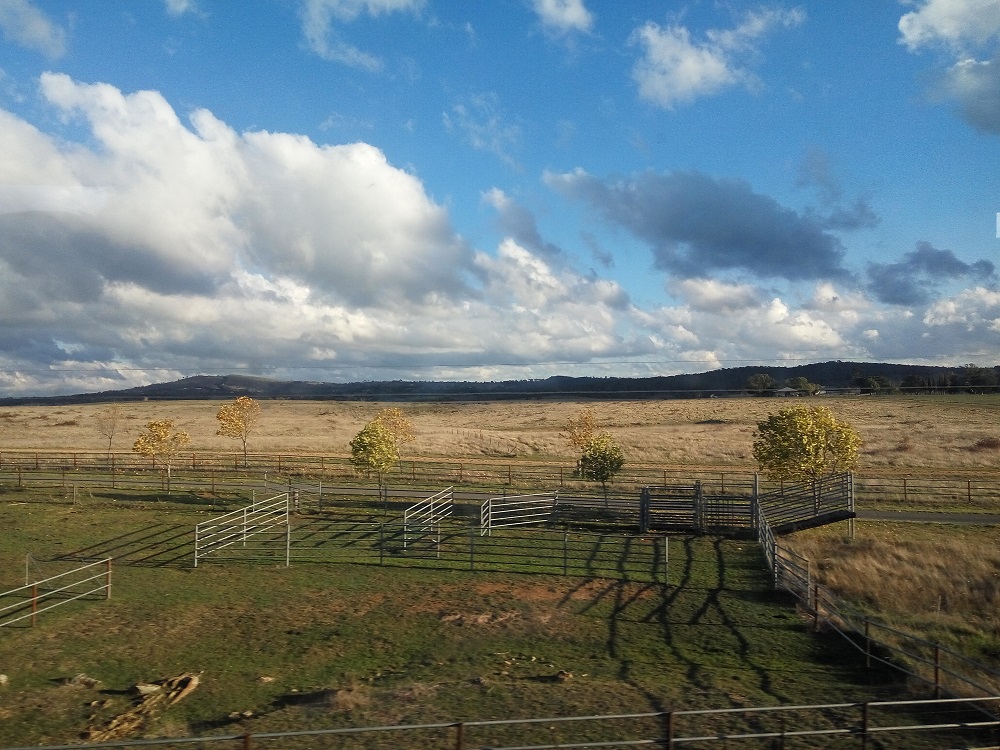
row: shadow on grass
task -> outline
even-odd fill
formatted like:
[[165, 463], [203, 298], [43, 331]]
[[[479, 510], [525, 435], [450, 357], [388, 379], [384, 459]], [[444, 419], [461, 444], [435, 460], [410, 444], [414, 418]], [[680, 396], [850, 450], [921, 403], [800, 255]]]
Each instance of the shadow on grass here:
[[192, 525], [159, 523], [149, 525], [58, 556], [54, 560], [88, 561], [93, 559], [111, 557], [115, 563], [143, 567], [190, 567], [194, 550], [194, 531]]

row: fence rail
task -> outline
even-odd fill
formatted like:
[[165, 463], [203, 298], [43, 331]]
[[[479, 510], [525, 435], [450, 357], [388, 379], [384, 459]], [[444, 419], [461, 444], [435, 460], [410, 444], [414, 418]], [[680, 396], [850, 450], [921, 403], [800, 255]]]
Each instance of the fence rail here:
[[488, 498], [480, 507], [480, 533], [484, 536], [491, 535], [493, 528], [507, 528], [517, 526], [545, 524], [555, 520], [559, 501], [557, 493], [539, 493], [528, 495], [508, 496]]
[[[107, 487], [165, 487], [165, 480], [159, 476], [160, 465], [133, 453], [64, 452], [9, 450], [0, 452], [0, 482], [68, 487], [80, 480], [73, 477], [88, 476]], [[855, 495], [859, 502], [918, 506], [922, 504], [951, 505], [971, 510], [994, 511], [1000, 508], [1000, 473], [978, 469], [972, 472], [929, 471], [904, 475], [867, 468], [863, 473], [855, 475]], [[505, 462], [416, 460], [403, 460], [384, 477], [391, 486], [421, 485], [425, 486], [472, 485], [501, 488], [559, 488], [561, 492], [593, 489], [595, 484], [581, 480], [572, 466], [522, 460]], [[250, 454], [244, 466], [242, 453], [186, 453], [172, 464], [172, 485], [178, 487], [196, 477], [200, 488], [215, 484], [239, 484], [269, 476], [312, 478], [330, 483], [357, 481], [358, 474], [347, 456]], [[706, 496], [748, 495], [756, 474], [749, 468], [716, 469], [660, 468], [649, 466], [627, 466], [615, 479], [615, 490], [638, 492], [642, 487], [675, 485], [699, 480]], [[763, 493], [782, 488], [779, 483], [761, 483]]]
[[111, 598], [111, 558], [105, 558], [44, 579], [28, 582], [24, 586], [0, 593], [0, 628], [28, 620], [33, 627], [36, 623], [38, 615], [73, 601], [100, 594], [106, 599]]
[[754, 520], [758, 541], [762, 548], [776, 588], [788, 592], [812, 618], [814, 629], [829, 629], [839, 634], [854, 647], [863, 652], [869, 665], [875, 661], [902, 671], [914, 678], [932, 686], [936, 697], [946, 693], [964, 698], [1000, 693], [1000, 672], [995, 671], [935, 642], [891, 627], [871, 618], [821, 585], [813, 578], [811, 561], [779, 544], [770, 521], [770, 509], [762, 498], [755, 505]]
[[280, 748], [284, 750], [335, 746], [344, 750], [375, 745], [382, 747], [450, 747], [459, 750], [488, 747], [497, 750], [532, 750], [646, 746], [662, 748], [699, 747], [786, 747], [786, 742], [807, 741], [808, 747], [855, 748], [878, 742], [879, 747], [906, 747], [915, 742], [935, 742], [937, 747], [995, 747], [1000, 721], [983, 718], [983, 711], [996, 713], [1000, 697], [990, 696], [971, 702], [965, 699], [911, 700], [692, 710], [676, 710], [640, 713], [469, 721], [256, 733], [237, 733], [140, 740], [136, 739], [96, 743], [6, 748], [2, 750], [79, 750], [83, 748], [185, 747], [195, 744], [203, 748]]
[[247, 546], [249, 540], [258, 545], [262, 540], [277, 540], [283, 544], [286, 554], [286, 565], [289, 564], [288, 554], [291, 526], [289, 522], [290, 498], [288, 493], [283, 493], [262, 501], [256, 501], [244, 508], [196, 525], [194, 531], [194, 567], [198, 567], [198, 562], [211, 554], [218, 555], [221, 551], [234, 545]]

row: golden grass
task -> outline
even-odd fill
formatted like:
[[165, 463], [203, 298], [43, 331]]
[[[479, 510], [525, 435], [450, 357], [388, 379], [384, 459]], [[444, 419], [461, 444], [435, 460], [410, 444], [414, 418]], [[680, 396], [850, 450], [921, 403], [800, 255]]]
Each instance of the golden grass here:
[[[859, 467], [895, 470], [953, 469], [994, 470], [1000, 468], [1000, 396], [955, 396], [827, 397], [804, 400], [787, 400], [750, 398], [629, 401], [536, 401], [397, 404], [413, 422], [417, 439], [405, 447], [406, 456], [447, 459], [496, 457], [571, 462], [578, 456], [564, 435], [567, 424], [585, 405], [594, 407], [600, 428], [609, 430], [624, 448], [628, 463], [661, 466], [711, 466], [752, 468], [751, 446], [756, 423], [775, 410], [794, 404], [823, 404], [856, 427], [864, 440]], [[347, 454], [350, 439], [386, 404], [356, 402], [263, 400], [260, 424], [248, 443], [251, 452]], [[0, 450], [106, 451], [107, 441], [98, 431], [95, 416], [103, 404], [63, 406], [0, 407]], [[126, 452], [147, 420], [169, 418], [192, 436], [191, 451], [238, 451], [238, 442], [215, 435], [218, 425], [215, 415], [223, 402], [208, 401], [148, 402], [124, 405], [125, 426], [114, 438], [114, 450]]]

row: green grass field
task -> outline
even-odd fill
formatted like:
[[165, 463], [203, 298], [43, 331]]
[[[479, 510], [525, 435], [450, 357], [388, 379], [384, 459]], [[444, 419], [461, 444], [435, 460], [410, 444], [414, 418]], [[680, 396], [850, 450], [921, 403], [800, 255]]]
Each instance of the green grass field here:
[[[73, 741], [84, 729], [127, 709], [129, 686], [193, 671], [202, 675], [198, 690], [145, 727], [148, 737], [241, 730], [254, 731], [483, 719], [860, 700], [897, 694], [901, 686], [891, 674], [865, 671], [854, 651], [838, 640], [814, 636], [785, 599], [771, 592], [759, 550], [752, 542], [681, 536], [671, 543], [671, 585], [594, 578], [352, 564], [249, 565], [216, 563], [192, 569], [189, 558], [160, 557], [114, 568], [111, 601], [75, 602], [40, 617], [38, 626], [0, 629], [0, 671], [10, 679], [0, 696], [0, 746]], [[189, 528], [206, 517], [206, 508], [175, 502], [92, 502], [75, 506], [8, 492], [0, 505], [0, 589], [22, 585], [27, 552], [39, 559], [42, 572], [59, 572], [79, 564], [68, 561], [153, 526]], [[100, 681], [94, 689], [62, 684], [81, 672]], [[246, 710], [254, 716], [234, 722], [228, 716]]]

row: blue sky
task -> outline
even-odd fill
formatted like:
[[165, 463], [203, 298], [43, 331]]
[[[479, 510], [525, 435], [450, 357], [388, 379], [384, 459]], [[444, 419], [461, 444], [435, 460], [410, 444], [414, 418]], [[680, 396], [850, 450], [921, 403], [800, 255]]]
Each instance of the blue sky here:
[[552, 375], [649, 375], [834, 359], [952, 365], [1000, 363], [997, 213], [1000, 199], [1000, 0], [856, 0], [783, 3], [560, 0], [139, 0], [127, 4], [36, 0], [0, 0], [0, 395], [44, 394], [124, 387], [200, 373], [241, 372], [307, 380], [532, 378]]

